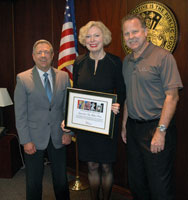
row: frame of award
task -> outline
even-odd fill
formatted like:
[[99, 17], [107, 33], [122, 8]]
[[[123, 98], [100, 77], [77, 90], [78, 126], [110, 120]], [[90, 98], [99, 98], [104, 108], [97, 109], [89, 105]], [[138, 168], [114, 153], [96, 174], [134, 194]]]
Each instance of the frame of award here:
[[113, 137], [113, 133], [115, 116], [111, 109], [112, 104], [116, 102], [117, 100], [117, 95], [115, 94], [105, 93], [87, 90], [78, 89], [74, 88], [67, 88], [67, 98], [65, 116], [65, 127], [66, 129], [77, 130], [87, 131], [93, 133], [100, 134], [107, 137], [111, 138]]

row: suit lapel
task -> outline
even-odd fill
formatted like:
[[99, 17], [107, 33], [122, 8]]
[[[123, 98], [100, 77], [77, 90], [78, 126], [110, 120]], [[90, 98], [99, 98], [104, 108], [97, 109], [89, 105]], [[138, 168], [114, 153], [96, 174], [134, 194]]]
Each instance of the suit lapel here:
[[51, 68], [52, 77], [53, 85], [53, 92], [51, 104], [52, 103], [54, 102], [54, 98], [56, 93], [57, 87], [57, 83], [56, 85], [57, 80], [55, 79], [57, 79], [56, 72], [54, 69], [55, 68]]
[[33, 80], [36, 86], [36, 89], [40, 90], [39, 91], [42, 95], [43, 96], [48, 99], [45, 89], [43, 85], [39, 74], [36, 68], [36, 66], [34, 67], [32, 73], [33, 71]]

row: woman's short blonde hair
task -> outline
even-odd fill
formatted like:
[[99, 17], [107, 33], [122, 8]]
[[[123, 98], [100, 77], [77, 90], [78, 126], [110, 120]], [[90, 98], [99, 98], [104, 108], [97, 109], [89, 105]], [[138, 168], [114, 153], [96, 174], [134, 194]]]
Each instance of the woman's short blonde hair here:
[[103, 34], [103, 42], [104, 46], [108, 45], [111, 41], [112, 39], [110, 30], [100, 21], [91, 21], [89, 22], [84, 26], [80, 28], [79, 35], [79, 41], [84, 47], [86, 44], [85, 39], [86, 41], [86, 36], [88, 32], [89, 29], [94, 26], [98, 27], [102, 32]]

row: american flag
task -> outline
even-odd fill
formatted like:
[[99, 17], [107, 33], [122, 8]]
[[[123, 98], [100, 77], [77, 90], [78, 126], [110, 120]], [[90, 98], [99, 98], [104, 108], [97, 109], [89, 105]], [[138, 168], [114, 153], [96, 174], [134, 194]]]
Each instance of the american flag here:
[[75, 21], [74, 8], [74, 0], [66, 0], [66, 3], [64, 17], [64, 23], [63, 23], [61, 36], [59, 53], [58, 62], [58, 69], [68, 72], [70, 78], [72, 81], [72, 76], [73, 64], [75, 59], [78, 54], [77, 47], [77, 38]]

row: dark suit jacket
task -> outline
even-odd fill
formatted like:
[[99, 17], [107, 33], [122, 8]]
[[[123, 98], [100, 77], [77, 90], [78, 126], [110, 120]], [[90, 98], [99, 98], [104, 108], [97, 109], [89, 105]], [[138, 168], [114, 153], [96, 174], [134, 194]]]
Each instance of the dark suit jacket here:
[[62, 136], [63, 132], [61, 128], [61, 123], [64, 119], [66, 98], [66, 88], [70, 87], [70, 83], [69, 78], [67, 73], [56, 69], [52, 67], [53, 87], [53, 94], [51, 104], [49, 101], [42, 83], [38, 72], [35, 65], [33, 68], [21, 73], [17, 75], [17, 82], [14, 95], [15, 106], [16, 126], [21, 144], [25, 144], [29, 142], [33, 142], [36, 146], [36, 149], [41, 150], [45, 149], [47, 146], [51, 135], [51, 138], [55, 148], [62, 148]]

